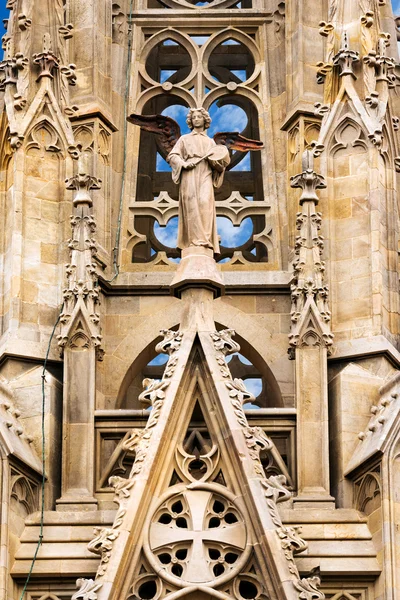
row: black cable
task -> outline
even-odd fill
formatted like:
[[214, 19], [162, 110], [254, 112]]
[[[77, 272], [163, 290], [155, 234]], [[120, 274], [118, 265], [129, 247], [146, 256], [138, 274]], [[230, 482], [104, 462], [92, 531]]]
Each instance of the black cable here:
[[41, 505], [40, 528], [39, 538], [37, 544], [30, 568], [29, 572], [24, 585], [20, 598], [20, 600], [23, 600], [37, 557], [38, 553], [43, 541], [44, 517], [45, 484], [46, 479], [45, 470], [46, 463], [45, 456], [46, 443], [45, 440], [45, 402], [46, 398], [45, 393], [46, 369], [52, 341], [57, 327], [59, 323], [64, 306], [63, 302], [49, 340], [41, 377], [42, 379], [42, 403], [41, 420], [42, 442], [42, 470], [41, 493]]

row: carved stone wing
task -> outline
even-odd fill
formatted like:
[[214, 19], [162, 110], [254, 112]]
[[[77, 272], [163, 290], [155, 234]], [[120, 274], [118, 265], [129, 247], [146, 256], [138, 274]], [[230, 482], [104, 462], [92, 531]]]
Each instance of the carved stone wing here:
[[180, 126], [175, 120], [167, 116], [156, 114], [158, 115], [144, 115], [132, 114], [126, 119], [135, 125], [139, 126], [144, 130], [159, 136], [159, 142], [166, 154], [168, 154], [172, 149], [181, 135]]
[[243, 152], [259, 150], [265, 146], [262, 141], [249, 139], [243, 136], [238, 132], [220, 132], [215, 134], [213, 138], [217, 145], [225, 145], [228, 149], [233, 150], [237, 150]]

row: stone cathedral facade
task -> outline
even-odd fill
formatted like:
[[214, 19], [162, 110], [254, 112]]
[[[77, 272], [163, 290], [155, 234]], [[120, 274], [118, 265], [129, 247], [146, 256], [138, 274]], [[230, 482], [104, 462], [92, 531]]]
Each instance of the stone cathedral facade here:
[[[400, 69], [397, 47], [397, 27], [390, 0], [118, 0], [6, 0], [9, 13], [0, 66], [0, 459], [0, 600], [338, 600], [400, 600], [400, 362], [399, 299]], [[236, 131], [238, 110], [247, 116], [242, 135], [264, 143], [259, 152], [233, 151], [223, 184], [215, 193], [216, 215], [234, 230], [249, 222], [252, 232], [236, 246], [221, 239], [220, 255], [203, 255], [195, 246], [182, 253], [158, 233], [178, 216], [178, 188], [165, 168], [162, 138], [127, 122], [129, 114], [155, 115], [197, 107], [232, 114], [226, 130]]]

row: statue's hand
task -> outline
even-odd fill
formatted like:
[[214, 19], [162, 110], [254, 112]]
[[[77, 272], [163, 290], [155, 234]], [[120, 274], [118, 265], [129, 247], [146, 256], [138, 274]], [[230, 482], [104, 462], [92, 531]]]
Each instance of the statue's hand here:
[[196, 164], [192, 162], [189, 161], [184, 163], [183, 168], [186, 169], [190, 170], [194, 168], [195, 168]]

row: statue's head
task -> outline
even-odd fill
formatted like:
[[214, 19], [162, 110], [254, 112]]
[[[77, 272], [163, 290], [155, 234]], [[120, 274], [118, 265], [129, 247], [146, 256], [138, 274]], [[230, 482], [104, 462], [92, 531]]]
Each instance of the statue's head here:
[[190, 109], [188, 114], [187, 115], [186, 122], [191, 131], [194, 127], [193, 119], [194, 115], [203, 117], [204, 129], [208, 129], [210, 126], [211, 122], [211, 118], [208, 112], [203, 108], [193, 108], [195, 109]]

